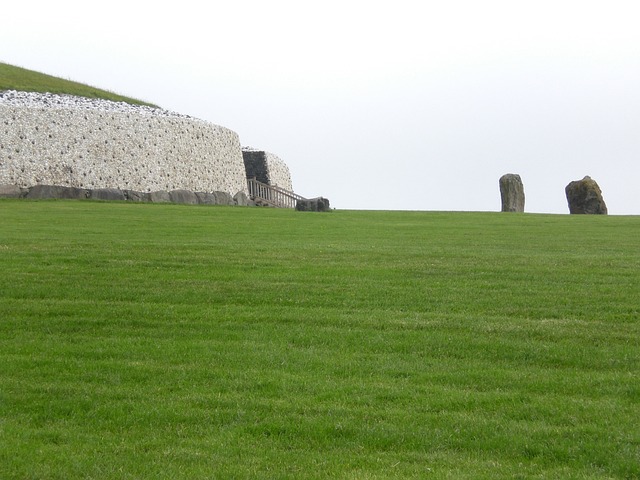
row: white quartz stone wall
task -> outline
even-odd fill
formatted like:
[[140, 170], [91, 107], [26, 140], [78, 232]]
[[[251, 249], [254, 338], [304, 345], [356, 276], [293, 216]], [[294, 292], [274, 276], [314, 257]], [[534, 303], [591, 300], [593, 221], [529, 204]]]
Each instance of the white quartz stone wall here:
[[229, 129], [197, 119], [163, 110], [117, 103], [46, 94], [24, 94], [20, 92], [0, 92], [0, 183], [24, 187], [45, 184], [88, 188], [112, 188], [129, 189], [143, 192], [182, 189], [205, 192], [221, 191], [234, 195], [238, 192], [248, 193], [243, 159], [238, 135]]
[[290, 172], [288, 167], [284, 161], [274, 154], [265, 151], [265, 158], [270, 181], [270, 185], [280, 187], [293, 192], [292, 182]]

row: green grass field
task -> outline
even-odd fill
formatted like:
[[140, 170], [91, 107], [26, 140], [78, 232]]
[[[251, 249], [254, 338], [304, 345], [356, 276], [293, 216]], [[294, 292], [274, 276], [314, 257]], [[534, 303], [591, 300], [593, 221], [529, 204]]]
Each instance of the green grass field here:
[[62, 94], [109, 100], [119, 102], [141, 105], [156, 106], [152, 104], [80, 83], [48, 75], [38, 72], [0, 62], [0, 91], [9, 90], [14, 90], [32, 92]]
[[532, 478], [583, 479], [640, 478], [640, 217], [467, 213], [334, 211], [326, 214], [255, 208], [5, 199], [0, 204], [0, 479], [274, 478], [435, 478], [469, 479]]

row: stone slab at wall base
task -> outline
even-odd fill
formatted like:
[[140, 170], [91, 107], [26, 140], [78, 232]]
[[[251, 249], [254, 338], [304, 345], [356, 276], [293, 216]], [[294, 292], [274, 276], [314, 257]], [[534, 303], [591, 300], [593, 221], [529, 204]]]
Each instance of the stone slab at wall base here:
[[139, 192], [131, 190], [123, 190], [124, 194], [127, 201], [136, 202], [150, 202], [149, 195], [151, 195], [147, 192]]
[[90, 198], [97, 200], [118, 201], [122, 201], [126, 200], [125, 194], [122, 190], [110, 188], [101, 188], [90, 191]]
[[194, 204], [198, 204], [198, 198], [195, 193], [190, 191], [180, 189], [182, 190], [176, 190], [169, 192], [169, 197], [172, 203]]
[[235, 205], [242, 206], [248, 206], [252, 205], [252, 203], [249, 197], [243, 192], [239, 192], [233, 197], [234, 203]]
[[28, 189], [25, 198], [32, 199], [86, 199], [90, 197], [90, 190], [74, 187], [52, 185], [36, 185]]
[[0, 185], [0, 198], [52, 199], [70, 199], [81, 200], [85, 199], [109, 201], [123, 201], [157, 203], [168, 203], [240, 206], [255, 206], [244, 192], [240, 191], [233, 198], [228, 192], [193, 192], [186, 190], [159, 191], [151, 192], [139, 192], [131, 190], [123, 190], [110, 188], [90, 189], [52, 185], [36, 185], [32, 187], [24, 188], [14, 185]]
[[198, 199], [198, 203], [200, 204], [209, 205], [214, 205], [218, 204], [217, 201], [216, 197], [214, 193], [197, 192], [195, 193]]
[[15, 185], [0, 185], [0, 198], [22, 198], [26, 195], [27, 191], [26, 189], [23, 189]]
[[329, 200], [322, 197], [311, 199], [305, 199], [297, 200], [295, 209], [298, 211], [313, 211], [320, 212], [331, 211], [330, 207]]

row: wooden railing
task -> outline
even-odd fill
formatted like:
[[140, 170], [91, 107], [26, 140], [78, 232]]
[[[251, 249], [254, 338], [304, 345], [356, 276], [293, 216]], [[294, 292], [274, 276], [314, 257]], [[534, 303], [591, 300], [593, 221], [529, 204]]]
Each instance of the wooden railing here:
[[266, 184], [259, 181], [255, 177], [247, 179], [248, 184], [249, 196], [257, 205], [269, 206], [283, 208], [295, 208], [297, 200], [305, 200], [305, 198], [292, 192], [279, 187]]

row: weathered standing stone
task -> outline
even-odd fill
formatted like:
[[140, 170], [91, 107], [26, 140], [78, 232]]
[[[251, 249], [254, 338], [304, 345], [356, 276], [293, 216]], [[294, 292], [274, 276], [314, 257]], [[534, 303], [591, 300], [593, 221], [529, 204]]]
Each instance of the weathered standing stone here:
[[322, 197], [318, 197], [313, 199], [302, 199], [296, 201], [296, 211], [313, 211], [322, 212], [330, 210], [329, 200]]
[[565, 191], [569, 207], [570, 214], [607, 214], [607, 208], [602, 196], [601, 190], [596, 182], [587, 175], [582, 180], [572, 181], [566, 186]]
[[499, 180], [502, 204], [502, 212], [524, 212], [525, 197], [523, 184], [519, 174], [504, 174]]

